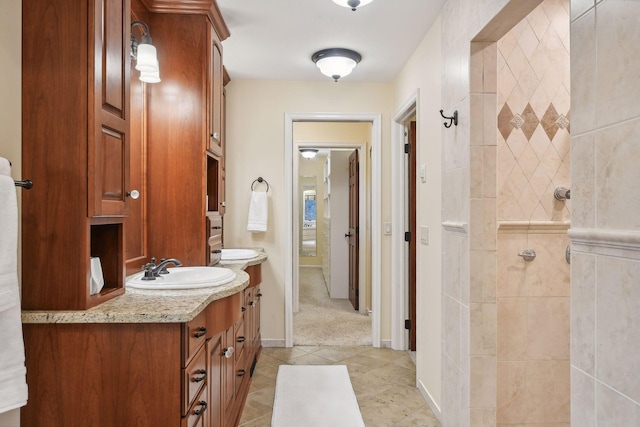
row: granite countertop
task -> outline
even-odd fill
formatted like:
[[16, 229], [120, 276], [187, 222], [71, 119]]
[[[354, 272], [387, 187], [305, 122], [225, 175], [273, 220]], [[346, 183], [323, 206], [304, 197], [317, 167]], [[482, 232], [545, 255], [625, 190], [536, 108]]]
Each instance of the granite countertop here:
[[243, 270], [250, 266], [260, 264], [266, 261], [267, 256], [262, 249], [256, 249], [261, 253], [258, 257], [246, 260], [221, 261], [217, 266], [228, 268], [236, 272], [237, 278], [228, 284], [215, 287], [185, 290], [144, 290], [127, 288], [123, 295], [116, 297], [88, 310], [58, 311], [22, 311], [22, 323], [181, 323], [190, 321], [194, 318], [211, 302], [233, 295], [245, 289], [249, 283], [249, 275]]

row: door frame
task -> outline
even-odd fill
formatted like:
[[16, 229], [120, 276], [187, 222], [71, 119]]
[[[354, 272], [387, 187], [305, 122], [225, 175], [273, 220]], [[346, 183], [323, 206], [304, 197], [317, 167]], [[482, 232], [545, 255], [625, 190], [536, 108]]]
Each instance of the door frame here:
[[[298, 179], [293, 179], [293, 256], [294, 260], [293, 269], [292, 295], [293, 313], [299, 312], [299, 265], [300, 258], [299, 253], [300, 207], [299, 184]], [[301, 148], [315, 148], [333, 150], [357, 150], [361, 159], [366, 151], [366, 143], [360, 143], [346, 142], [342, 144], [338, 142], [294, 142], [292, 155], [297, 152]], [[368, 226], [366, 204], [366, 172], [367, 164], [366, 159], [360, 161], [361, 165], [359, 176], [359, 220], [362, 225], [361, 229], [366, 230]], [[366, 255], [364, 252], [365, 247], [361, 246], [359, 249], [359, 262], [358, 266], [359, 274], [359, 287], [361, 290], [359, 297], [359, 312], [363, 314], [366, 313]], [[299, 176], [299, 156], [293, 155], [293, 177]], [[361, 235], [359, 241], [360, 246], [367, 240], [367, 236]]]
[[[297, 174], [297, 156], [294, 156], [293, 122], [368, 122], [372, 124], [371, 135], [371, 153], [370, 166], [371, 170], [370, 195], [370, 222], [366, 222], [366, 208], [361, 214], [365, 220], [361, 225], [364, 232], [360, 234], [361, 254], [367, 247], [371, 247], [371, 303], [372, 341], [373, 347], [380, 347], [380, 331], [381, 255], [381, 159], [380, 155], [381, 143], [381, 114], [377, 113], [285, 113], [285, 195], [286, 207], [285, 218], [286, 222], [285, 237], [285, 347], [293, 347], [294, 278], [296, 286], [299, 263], [298, 253], [293, 250], [298, 247], [298, 230], [296, 226], [298, 218], [294, 210], [294, 197], [297, 201], [297, 178], [294, 174], [294, 165]], [[360, 260], [361, 284], [366, 280], [365, 269], [366, 257]], [[366, 173], [366, 167], [361, 167], [361, 174]], [[361, 293], [361, 298], [366, 298], [366, 291]], [[366, 157], [366, 145], [362, 157]], [[366, 197], [366, 191], [359, 197]], [[366, 179], [361, 182], [361, 186], [366, 183]], [[366, 285], [360, 289], [366, 290]]]
[[[392, 120], [391, 166], [392, 190], [392, 218], [391, 277], [392, 288], [391, 293], [391, 348], [395, 350], [408, 350], [408, 334], [403, 322], [408, 316], [408, 278], [406, 262], [408, 255], [408, 249], [404, 239], [404, 232], [407, 226], [407, 209], [405, 197], [407, 185], [407, 174], [404, 149], [406, 122], [414, 115], [419, 117], [419, 88], [405, 102], [397, 111]], [[416, 120], [416, 152], [419, 159], [419, 120]]]

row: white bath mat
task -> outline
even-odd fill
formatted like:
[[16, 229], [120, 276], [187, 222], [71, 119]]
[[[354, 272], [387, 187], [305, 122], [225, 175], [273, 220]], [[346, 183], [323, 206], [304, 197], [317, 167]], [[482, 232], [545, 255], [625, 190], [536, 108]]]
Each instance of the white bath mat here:
[[278, 370], [271, 427], [364, 427], [364, 422], [361, 415], [356, 397], [352, 387], [346, 366], [342, 365], [316, 366], [310, 365], [280, 365]]

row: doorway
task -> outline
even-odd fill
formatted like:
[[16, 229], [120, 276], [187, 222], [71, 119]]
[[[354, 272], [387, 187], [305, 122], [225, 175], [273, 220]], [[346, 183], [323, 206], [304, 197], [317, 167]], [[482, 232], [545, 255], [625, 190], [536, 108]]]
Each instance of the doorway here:
[[[381, 163], [380, 158], [381, 132], [381, 116], [377, 114], [325, 114], [321, 113], [295, 114], [287, 113], [285, 117], [285, 170], [287, 210], [287, 228], [285, 262], [285, 346], [293, 347], [293, 313], [297, 306], [299, 295], [299, 257], [296, 244], [299, 240], [298, 219], [296, 212], [298, 199], [296, 185], [297, 162], [298, 158], [297, 153], [301, 143], [294, 143], [293, 130], [293, 122], [342, 122], [369, 123], [371, 127], [368, 147], [357, 144], [350, 148], [360, 148], [363, 155], [361, 159], [370, 166], [361, 168], [361, 181], [367, 183], [367, 191], [360, 193], [360, 206], [366, 207], [360, 211], [360, 222], [363, 232], [359, 233], [360, 253], [367, 254], [359, 261], [360, 289], [360, 301], [369, 299], [372, 332], [371, 339], [373, 347], [380, 347], [380, 239], [381, 235], [379, 227], [372, 226], [372, 224], [380, 224]], [[361, 291], [367, 287], [361, 284], [366, 279], [370, 283], [369, 294]], [[369, 169], [369, 177], [363, 175]], [[332, 145], [324, 143], [326, 148]], [[368, 204], [364, 198], [368, 196]], [[367, 306], [363, 304], [361, 309]]]

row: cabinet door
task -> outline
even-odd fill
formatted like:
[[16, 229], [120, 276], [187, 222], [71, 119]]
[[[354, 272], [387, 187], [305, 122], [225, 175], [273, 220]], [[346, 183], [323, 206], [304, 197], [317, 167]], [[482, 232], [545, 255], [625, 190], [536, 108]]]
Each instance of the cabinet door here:
[[92, 69], [89, 75], [94, 84], [89, 86], [89, 127], [88, 168], [89, 190], [88, 216], [123, 216], [127, 213], [126, 206], [126, 194], [128, 190], [129, 144], [129, 86], [130, 64], [129, 54], [130, 34], [130, 0], [101, 1], [95, 0], [93, 7], [94, 28], [93, 46], [89, 48], [90, 56], [94, 60]]
[[224, 377], [223, 364], [223, 348], [224, 333], [220, 333], [209, 340], [207, 344], [208, 354], [208, 367], [210, 397], [209, 402], [209, 417], [211, 427], [223, 427], [223, 423], [222, 398], [222, 393]]
[[222, 48], [214, 30], [211, 28], [211, 45], [210, 60], [211, 74], [209, 98], [209, 128], [210, 132], [208, 149], [219, 156], [223, 156], [222, 114], [223, 92], [223, 77], [222, 54]]

